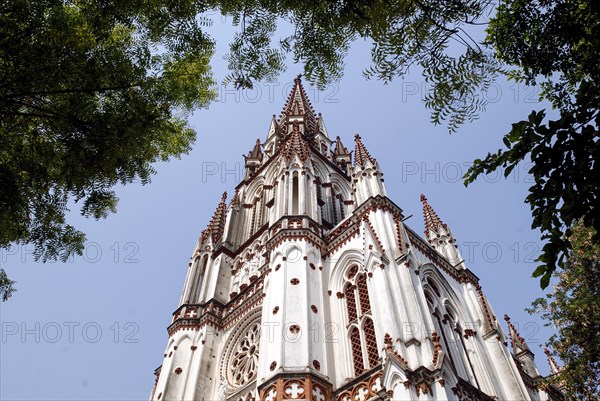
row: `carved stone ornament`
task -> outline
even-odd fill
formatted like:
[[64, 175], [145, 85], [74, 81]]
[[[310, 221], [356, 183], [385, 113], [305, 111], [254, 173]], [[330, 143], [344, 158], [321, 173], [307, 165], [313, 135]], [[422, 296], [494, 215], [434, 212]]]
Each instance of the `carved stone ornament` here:
[[255, 322], [249, 326], [236, 342], [232, 344], [232, 349], [227, 368], [227, 379], [230, 385], [236, 387], [241, 387], [255, 379], [257, 375], [258, 366], [260, 335], [260, 322]]

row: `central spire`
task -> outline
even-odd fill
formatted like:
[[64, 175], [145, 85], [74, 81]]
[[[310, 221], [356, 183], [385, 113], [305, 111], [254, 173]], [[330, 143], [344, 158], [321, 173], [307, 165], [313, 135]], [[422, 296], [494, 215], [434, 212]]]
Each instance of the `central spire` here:
[[305, 135], [311, 135], [315, 133], [316, 123], [317, 118], [316, 117], [315, 112], [302, 85], [300, 74], [294, 80], [294, 85], [292, 90], [280, 115], [279, 124], [283, 126], [288, 125], [285, 123], [291, 123], [291, 118], [298, 117], [304, 122], [306, 126]]

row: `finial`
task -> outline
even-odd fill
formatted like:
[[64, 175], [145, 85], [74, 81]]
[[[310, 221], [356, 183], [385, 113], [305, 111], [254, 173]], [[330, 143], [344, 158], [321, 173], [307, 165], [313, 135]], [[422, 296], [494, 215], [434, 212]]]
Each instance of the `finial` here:
[[302, 76], [301, 72], [300, 74], [298, 74], [294, 80], [296, 82], [302, 81], [301, 80]]

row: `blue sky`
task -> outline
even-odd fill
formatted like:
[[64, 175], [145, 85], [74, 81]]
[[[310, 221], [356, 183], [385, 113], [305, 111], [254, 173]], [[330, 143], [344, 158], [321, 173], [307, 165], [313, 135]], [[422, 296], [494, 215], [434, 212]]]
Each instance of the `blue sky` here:
[[[218, 100], [205, 109], [197, 111], [189, 121], [199, 134], [192, 152], [181, 159], [157, 165], [158, 173], [147, 186], [135, 184], [117, 190], [120, 200], [117, 213], [102, 221], [83, 220], [75, 209], [70, 220], [87, 234], [86, 254], [65, 263], [34, 263], [30, 246], [0, 252], [0, 264], [17, 283], [18, 292], [7, 302], [0, 304], [2, 335], [0, 339], [0, 400], [147, 400], [154, 381], [153, 370], [161, 364], [167, 339], [166, 328], [178, 303], [191, 252], [201, 230], [206, 226], [224, 190], [232, 194], [243, 168], [243, 155], [251, 149], [257, 138], [265, 139], [272, 114], [279, 114], [300, 66], [289, 64], [288, 70], [277, 82], [257, 84], [253, 91], [240, 92], [221, 86]], [[460, 179], [471, 161], [501, 147], [501, 136], [510, 129], [510, 123], [525, 118], [531, 109], [540, 109], [535, 89], [504, 82], [495, 84], [486, 113], [451, 136], [443, 126], [432, 126], [421, 98], [426, 85], [417, 73], [387, 85], [362, 78], [362, 70], [369, 66], [368, 46], [363, 42], [355, 45], [347, 61], [344, 78], [320, 93], [304, 84], [317, 112], [321, 112], [331, 137], [340, 135], [346, 146], [353, 149], [353, 134], [358, 132], [383, 171], [389, 197], [404, 210], [408, 225], [420, 233], [424, 230], [419, 195], [423, 192], [442, 220], [448, 224], [456, 237], [468, 267], [480, 278], [482, 286], [499, 320], [507, 312], [536, 355], [536, 361], [543, 374], [548, 373], [546, 359], [538, 346], [550, 333], [539, 320], [523, 311], [540, 292], [538, 281], [530, 277], [541, 247], [539, 233], [531, 231], [529, 206], [523, 202], [531, 182], [525, 163], [505, 180], [501, 175], [486, 177], [466, 189]], [[221, 81], [227, 72], [221, 57], [231, 29], [218, 18], [215, 27], [220, 48], [214, 60], [215, 78]]]

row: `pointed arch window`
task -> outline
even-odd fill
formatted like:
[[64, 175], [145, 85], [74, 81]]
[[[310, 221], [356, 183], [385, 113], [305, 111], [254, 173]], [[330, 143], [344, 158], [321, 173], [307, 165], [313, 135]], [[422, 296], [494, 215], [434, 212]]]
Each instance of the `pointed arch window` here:
[[445, 290], [443, 296], [439, 286], [429, 277], [426, 281], [424, 288], [425, 292], [425, 297], [430, 308], [436, 333], [441, 336], [441, 344], [448, 357], [450, 363], [458, 376], [468, 381], [474, 380], [479, 386], [469, 355], [462, 339], [460, 325], [453, 310], [446, 302], [442, 306], [440, 299], [447, 296]]
[[340, 221], [339, 216], [338, 204], [337, 199], [337, 194], [333, 188], [332, 191], [332, 196], [331, 203], [333, 219], [333, 223], [334, 225], [338, 223]]
[[257, 207], [258, 207], [256, 200], [253, 204], [252, 209], [252, 214], [250, 226], [250, 231], [249, 235], [251, 236], [254, 233], [256, 224]]
[[320, 214], [321, 223], [328, 223], [328, 217], [326, 216], [326, 212], [324, 208], [325, 203], [323, 200], [323, 192], [322, 185], [321, 181], [319, 177], [315, 177], [316, 196], [317, 206], [319, 210]]
[[331, 208], [333, 216], [333, 223], [334, 225], [338, 223], [345, 218], [346, 212], [344, 203], [342, 195], [341, 196], [342, 191], [337, 186], [333, 186], [332, 189]]
[[193, 266], [194, 271], [192, 277], [192, 281], [188, 299], [187, 298], [187, 302], [194, 303], [198, 303], [199, 299], [203, 281], [203, 277], [205, 273], [208, 262], [208, 254], [206, 254], [202, 257], [198, 256], [195, 260]]
[[299, 181], [298, 174], [296, 173], [295, 172], [292, 181], [292, 210], [290, 214], [295, 215], [299, 214]]
[[258, 202], [258, 210], [257, 225], [254, 231], [258, 231], [258, 229], [262, 227], [263, 224], [265, 204], [264, 200], [266, 195], [263, 190], [263, 193]]
[[354, 370], [354, 374], [358, 376], [366, 370], [374, 367], [379, 364], [379, 354], [374, 325], [370, 316], [371, 308], [369, 293], [365, 272], [360, 270], [359, 265], [353, 264], [348, 268], [345, 279], [345, 283], [343, 293], [347, 315], [348, 339], [352, 354]]

